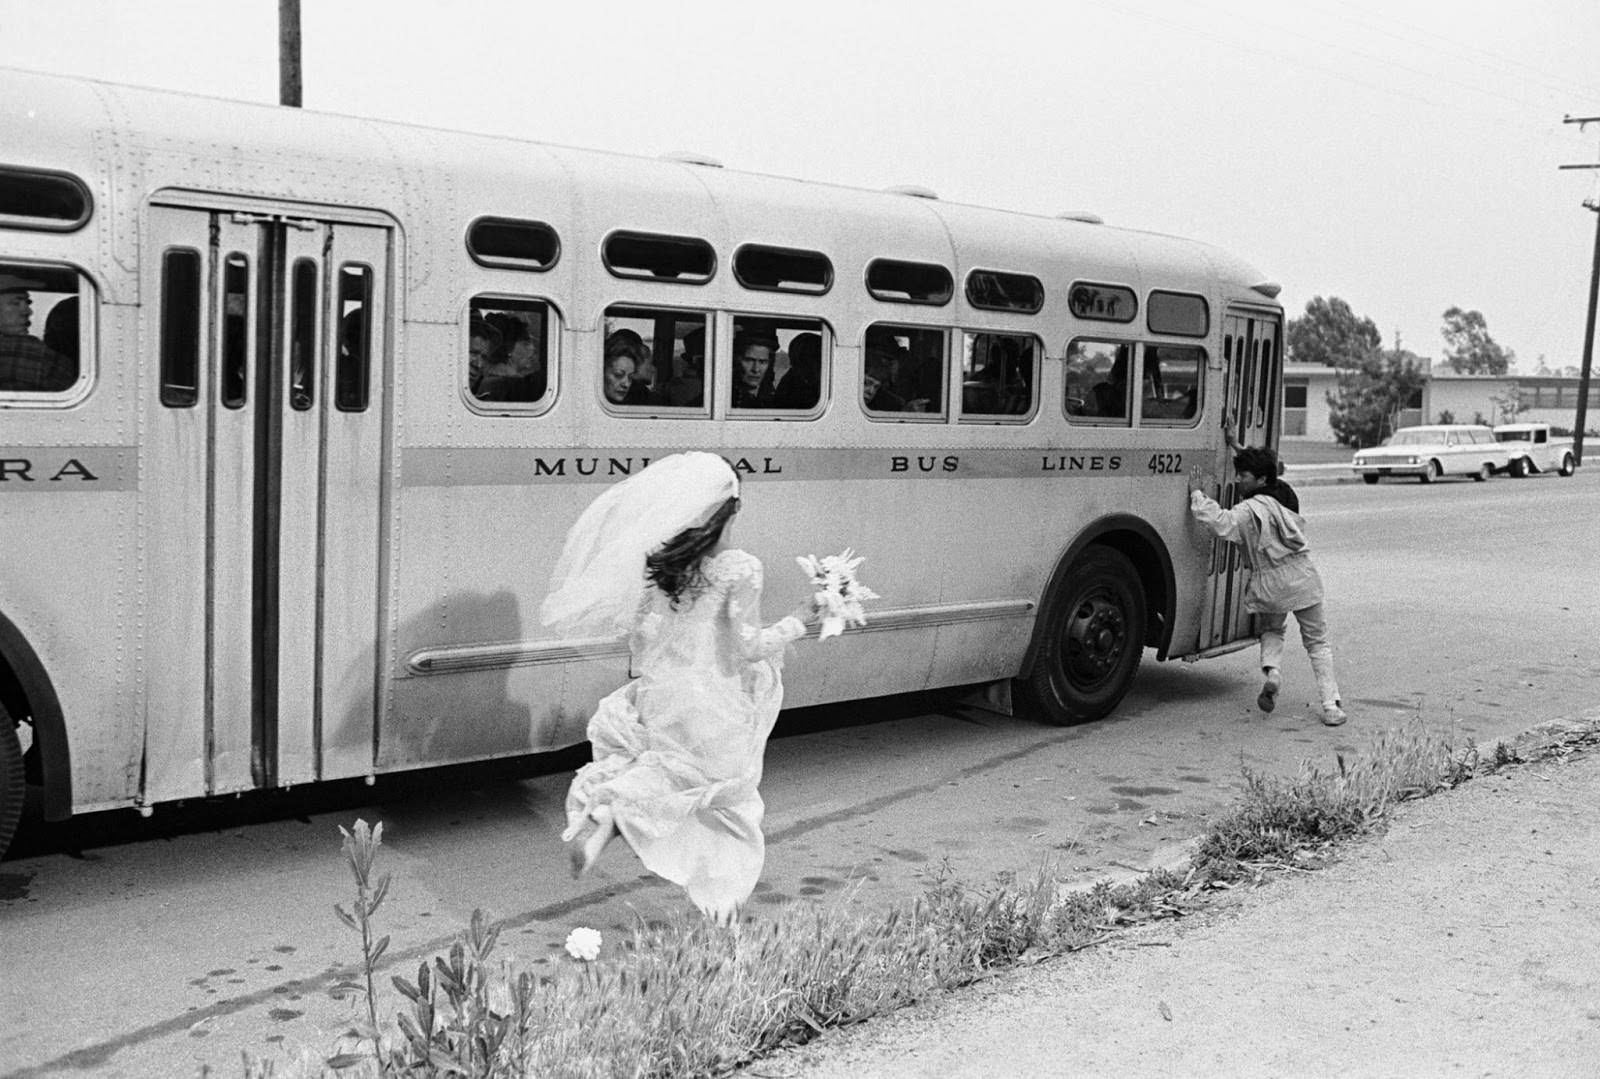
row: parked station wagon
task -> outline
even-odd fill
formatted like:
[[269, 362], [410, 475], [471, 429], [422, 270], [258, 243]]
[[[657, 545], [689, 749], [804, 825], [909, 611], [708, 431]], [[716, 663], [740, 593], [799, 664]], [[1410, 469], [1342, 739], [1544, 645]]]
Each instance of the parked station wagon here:
[[1414, 476], [1427, 483], [1447, 475], [1471, 476], [1476, 481], [1486, 480], [1495, 473], [1509, 471], [1511, 455], [1506, 446], [1497, 442], [1491, 428], [1480, 425], [1447, 424], [1400, 428], [1381, 446], [1357, 451], [1352, 466], [1366, 484], [1375, 484], [1384, 476]]

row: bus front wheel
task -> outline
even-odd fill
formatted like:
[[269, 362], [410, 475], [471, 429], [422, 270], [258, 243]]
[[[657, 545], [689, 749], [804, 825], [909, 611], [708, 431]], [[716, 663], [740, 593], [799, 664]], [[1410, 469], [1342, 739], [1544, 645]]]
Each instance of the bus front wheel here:
[[1137, 572], [1127, 556], [1104, 546], [1088, 549], [1069, 570], [1048, 603], [1040, 646], [1027, 682], [1031, 697], [1047, 723], [1067, 725], [1100, 719], [1112, 712], [1127, 692], [1142, 657], [1146, 626], [1145, 596]]
[[4, 707], [0, 704], [0, 857], [4, 854], [10, 843], [21, 817], [26, 792], [24, 762], [17, 726]]

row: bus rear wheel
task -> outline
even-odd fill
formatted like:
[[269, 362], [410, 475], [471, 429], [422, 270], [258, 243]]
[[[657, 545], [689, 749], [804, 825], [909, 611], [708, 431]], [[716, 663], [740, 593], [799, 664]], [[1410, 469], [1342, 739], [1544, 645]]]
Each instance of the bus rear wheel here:
[[1110, 548], [1094, 547], [1085, 552], [1066, 574], [1045, 608], [1046, 623], [1027, 686], [1046, 723], [1068, 725], [1100, 719], [1112, 712], [1128, 690], [1143, 654], [1146, 625], [1145, 598], [1138, 574], [1128, 557]]
[[25, 796], [25, 780], [24, 759], [17, 726], [4, 707], [0, 704], [0, 857], [7, 850], [21, 817]]

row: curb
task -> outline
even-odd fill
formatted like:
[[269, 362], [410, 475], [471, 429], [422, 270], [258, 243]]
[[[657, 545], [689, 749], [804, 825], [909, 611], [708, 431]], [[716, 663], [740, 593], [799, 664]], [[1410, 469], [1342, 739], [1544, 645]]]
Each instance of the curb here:
[[1360, 478], [1348, 464], [1300, 465], [1290, 464], [1284, 467], [1284, 478], [1295, 486], [1302, 486], [1348, 484], [1359, 482]]

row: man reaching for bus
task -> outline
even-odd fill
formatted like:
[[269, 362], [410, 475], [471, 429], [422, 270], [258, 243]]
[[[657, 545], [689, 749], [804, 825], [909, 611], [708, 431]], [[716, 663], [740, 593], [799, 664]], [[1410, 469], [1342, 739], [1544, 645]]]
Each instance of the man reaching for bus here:
[[1280, 666], [1288, 613], [1294, 613], [1312, 667], [1320, 697], [1323, 723], [1334, 727], [1346, 721], [1335, 677], [1323, 603], [1323, 584], [1310, 556], [1297, 496], [1281, 478], [1277, 454], [1264, 447], [1239, 447], [1233, 459], [1241, 502], [1226, 510], [1198, 489], [1190, 491], [1190, 510], [1194, 518], [1223, 540], [1239, 545], [1252, 572], [1244, 597], [1245, 609], [1257, 616], [1260, 633], [1260, 660], [1264, 681], [1256, 702], [1263, 712], [1273, 711], [1281, 683]]

